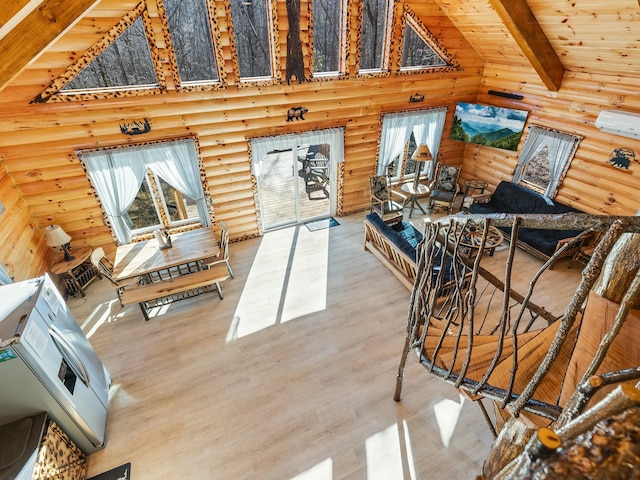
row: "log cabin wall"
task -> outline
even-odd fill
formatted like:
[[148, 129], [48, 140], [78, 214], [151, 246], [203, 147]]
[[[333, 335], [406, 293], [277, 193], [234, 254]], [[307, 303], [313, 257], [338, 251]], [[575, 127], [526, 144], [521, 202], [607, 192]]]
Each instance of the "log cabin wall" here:
[[[255, 181], [251, 176], [248, 143], [249, 138], [334, 127], [345, 127], [345, 158], [338, 215], [365, 210], [369, 205], [369, 177], [375, 170], [382, 113], [442, 106], [450, 107], [445, 130], [450, 129], [455, 102], [475, 100], [481, 81], [482, 61], [437, 5], [417, 5], [421, 19], [461, 68], [454, 71], [408, 75], [397, 72], [376, 76], [359, 76], [352, 73], [341, 79], [287, 84], [281, 81], [268, 85], [238, 85], [234, 62], [226, 62], [228, 88], [206, 91], [169, 91], [162, 94], [29, 104], [32, 98], [49, 84], [84, 50], [97, 41], [137, 3], [105, 0], [56, 44], [0, 94], [0, 158], [33, 218], [35, 238], [40, 238], [41, 230], [49, 224], [60, 224], [72, 238], [72, 246], [104, 247], [107, 254], [113, 256], [115, 245], [86, 175], [74, 151], [195, 135], [198, 139], [216, 219], [228, 222], [232, 240], [259, 234], [254, 193]], [[443, 138], [440, 154], [441, 161], [460, 164], [465, 145]], [[16, 272], [16, 279], [37, 275], [48, 262], [49, 250], [46, 246], [33, 252], [32, 268]], [[147, 134], [131, 137], [121, 133], [119, 123], [144, 119], [150, 119], [152, 130]], [[285, 64], [286, 12], [283, 0], [277, 4], [280, 45], [280, 67]], [[29, 239], [8, 254], [9, 243], [0, 245], [0, 258], [28, 256], [27, 247], [35, 240]], [[287, 122], [287, 109], [300, 105], [308, 109], [304, 120]], [[409, 103], [409, 97], [417, 92], [425, 95], [424, 103]], [[401, 22], [394, 22], [395, 38], [403, 33]], [[356, 51], [357, 37], [351, 36], [349, 50]], [[173, 82], [169, 77], [166, 81], [169, 89]]]
[[38, 225], [37, 221], [33, 218], [27, 205], [18, 189], [0, 161], [0, 201], [5, 209], [0, 215], [0, 262], [6, 269], [8, 274], [15, 279], [25, 279], [43, 273], [48, 262], [52, 255], [51, 249], [46, 245], [44, 236]]
[[[492, 185], [511, 178], [518, 153], [448, 140], [456, 101], [474, 102], [529, 110], [528, 124], [534, 123], [585, 136], [558, 193], [559, 200], [591, 213], [632, 214], [639, 210], [637, 162], [626, 172], [607, 165], [612, 149], [626, 146], [640, 155], [640, 141], [602, 133], [593, 125], [600, 110], [612, 108], [640, 112], [637, 48], [613, 47], [624, 29], [632, 39], [638, 23], [637, 1], [593, 2], [585, 5], [527, 0], [567, 70], [559, 89], [551, 92], [491, 5], [493, 0], [409, 0], [395, 3], [389, 74], [360, 77], [357, 72], [359, 49], [358, 21], [361, 4], [356, 0], [349, 1], [346, 72], [340, 79], [285, 84], [287, 16], [285, 0], [275, 2], [275, 80], [267, 84], [240, 85], [228, 0], [212, 1], [224, 87], [207, 91], [180, 90], [164, 35], [154, 34], [154, 57], [161, 65], [164, 93], [36, 104], [29, 103], [129, 13], [147, 9], [146, 23], [156, 32], [162, 32], [162, 4], [155, 0], [100, 0], [92, 7], [88, 1], [72, 3], [80, 16], [86, 7], [90, 12], [55, 34], [45, 49], [36, 49], [36, 42], [25, 42], [26, 60], [12, 58], [10, 76], [0, 66], [0, 200], [8, 210], [0, 218], [0, 259], [17, 280], [34, 276], [45, 270], [52, 252], [44, 243], [42, 229], [57, 222], [73, 237], [73, 246], [103, 246], [111, 256], [116, 247], [75, 151], [193, 135], [197, 136], [217, 220], [226, 220], [234, 240], [259, 234], [248, 149], [249, 138], [333, 127], [345, 127], [345, 159], [340, 178], [339, 216], [368, 208], [368, 178], [375, 170], [381, 114], [447, 105], [448, 111], [439, 159], [450, 164], [463, 163], [462, 178], [479, 177]], [[398, 71], [403, 23], [397, 20], [406, 10], [427, 28], [461, 68], [457, 70], [407, 75]], [[300, 34], [306, 75], [311, 78], [309, 1], [301, 0]], [[145, 135], [130, 137], [120, 133], [119, 123], [149, 118], [153, 129]], [[21, 23], [11, 20], [15, 27], [8, 36], [0, 27], [0, 40], [43, 35], [58, 26], [50, 21], [19, 36]], [[309, 109], [304, 121], [285, 122], [287, 109], [300, 105]], [[522, 94], [521, 102], [489, 95], [489, 89]], [[424, 103], [411, 104], [407, 98], [416, 92], [425, 95]], [[42, 0], [43, 8], [55, 7], [58, 2]]]
[[[608, 74], [587, 74], [579, 72], [567, 72], [559, 92], [549, 93], [531, 68], [492, 64], [486, 64], [478, 103], [525, 110], [529, 112], [526, 125], [537, 124], [584, 137], [558, 191], [557, 200], [592, 214], [621, 215], [635, 215], [640, 209], [640, 164], [637, 160], [628, 170], [613, 167], [609, 163], [609, 157], [615, 148], [629, 148], [640, 157], [640, 140], [604, 133], [595, 127], [596, 118], [602, 110], [620, 108], [627, 111], [640, 111], [640, 79]], [[465, 149], [462, 178], [476, 177], [487, 181], [493, 188], [502, 180], [510, 180], [527, 132], [525, 128], [518, 150], [513, 152], [469, 144]], [[523, 96], [522, 100], [511, 100], [487, 94], [489, 90], [515, 93]]]

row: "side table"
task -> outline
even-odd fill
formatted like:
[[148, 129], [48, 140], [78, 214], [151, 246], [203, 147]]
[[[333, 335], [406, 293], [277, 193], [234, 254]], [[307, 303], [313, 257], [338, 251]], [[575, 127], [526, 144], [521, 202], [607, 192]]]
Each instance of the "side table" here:
[[464, 196], [467, 197], [470, 190], [479, 190], [478, 194], [484, 193], [484, 189], [488, 186], [488, 183], [478, 179], [472, 178], [464, 181], [465, 189]]
[[61, 260], [51, 266], [50, 271], [60, 276], [65, 281], [65, 297], [74, 296], [79, 292], [83, 298], [85, 295], [84, 290], [88, 284], [92, 282], [96, 277], [100, 276], [91, 262], [90, 257], [92, 252], [91, 248], [82, 248], [71, 252], [75, 259], [68, 261]]
[[401, 191], [409, 195], [409, 198], [405, 200], [404, 207], [410, 207], [409, 216], [410, 219], [415, 206], [417, 206], [422, 213], [426, 215], [427, 213], [419, 203], [416, 199], [426, 197], [430, 192], [430, 188], [422, 184], [418, 184], [416, 189], [413, 183], [406, 183], [401, 185]]

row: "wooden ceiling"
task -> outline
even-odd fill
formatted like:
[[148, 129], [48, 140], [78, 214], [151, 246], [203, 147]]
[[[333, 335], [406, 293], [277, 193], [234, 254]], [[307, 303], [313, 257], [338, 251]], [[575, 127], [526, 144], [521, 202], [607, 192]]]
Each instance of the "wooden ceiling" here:
[[[451, 20], [486, 63], [518, 66], [531, 65], [549, 90], [557, 90], [561, 87], [563, 75], [567, 71], [601, 74], [611, 74], [640, 78], [640, 7], [637, 0], [501, 0], [406, 0], [419, 16], [436, 4]], [[135, 0], [15, 0], [7, 5], [0, 14], [0, 92], [11, 86], [13, 100], [32, 98], [78, 57], [139, 2]], [[429, 17], [422, 16], [423, 23], [429, 27]], [[142, 0], [153, 5], [156, 0]]]

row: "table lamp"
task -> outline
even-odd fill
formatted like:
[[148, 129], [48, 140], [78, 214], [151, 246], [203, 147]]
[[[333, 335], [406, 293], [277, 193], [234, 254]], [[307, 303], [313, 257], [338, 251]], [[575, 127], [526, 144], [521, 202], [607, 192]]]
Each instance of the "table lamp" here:
[[64, 253], [64, 261], [72, 261], [75, 257], [71, 256], [69, 253], [71, 237], [58, 225], [50, 225], [45, 228], [45, 232], [46, 244], [51, 247], [56, 247], [60, 246]]
[[411, 159], [418, 163], [416, 163], [416, 169], [414, 179], [414, 191], [417, 191], [419, 183], [420, 170], [422, 168], [419, 162], [424, 162], [431, 161], [433, 158], [431, 152], [426, 144], [420, 144], [416, 149], [411, 157]]

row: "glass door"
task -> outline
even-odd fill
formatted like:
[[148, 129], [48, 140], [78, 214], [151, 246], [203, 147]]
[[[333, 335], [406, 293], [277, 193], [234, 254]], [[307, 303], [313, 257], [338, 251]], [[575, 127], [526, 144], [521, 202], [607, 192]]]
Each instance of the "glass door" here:
[[258, 181], [260, 209], [264, 230], [269, 230], [288, 225], [304, 223], [314, 219], [325, 218], [335, 212], [332, 183], [334, 165], [331, 159], [331, 145], [327, 143], [302, 143], [300, 138], [292, 142], [289, 136], [289, 145], [285, 142], [278, 146], [283, 148], [270, 149], [262, 159]]

